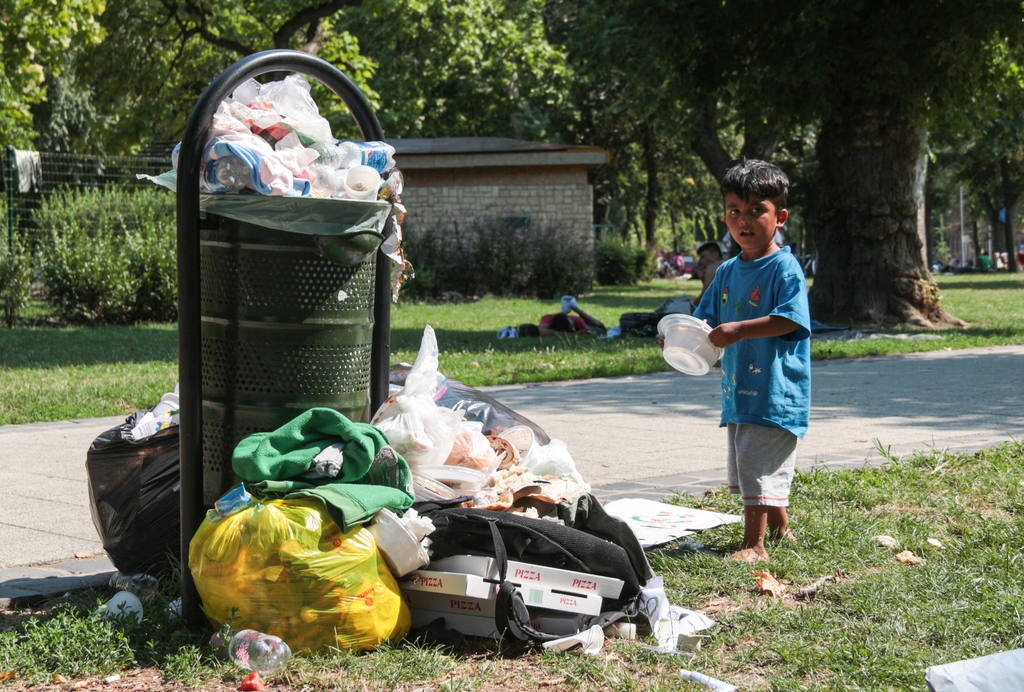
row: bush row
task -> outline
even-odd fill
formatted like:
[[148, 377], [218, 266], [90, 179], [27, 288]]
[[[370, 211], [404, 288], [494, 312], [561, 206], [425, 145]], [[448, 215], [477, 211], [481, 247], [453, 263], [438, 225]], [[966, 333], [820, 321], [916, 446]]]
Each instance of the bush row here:
[[463, 227], [456, 225], [440, 229], [411, 229], [405, 236], [405, 253], [415, 268], [415, 277], [404, 286], [402, 296], [413, 299], [441, 297], [445, 293], [455, 292], [466, 296], [487, 294], [548, 299], [566, 294], [584, 293], [592, 289], [594, 258], [589, 240], [570, 227], [558, 225], [532, 225], [519, 219], [485, 219]]
[[123, 324], [144, 321], [174, 321], [177, 316], [176, 232], [174, 197], [160, 190], [144, 188], [134, 190], [109, 187], [92, 189], [60, 191], [43, 200], [33, 216], [38, 230], [33, 248], [29, 253], [25, 239], [17, 239], [13, 248], [5, 247], [0, 257], [0, 301], [7, 324], [11, 325], [28, 298], [28, 291], [33, 280], [41, 281], [47, 299], [59, 319], [71, 323], [100, 324]]
[[[41, 284], [48, 302], [62, 322], [92, 324], [123, 324], [141, 321], [174, 321], [177, 316], [177, 283], [174, 197], [159, 189], [104, 188], [60, 191], [45, 199], [33, 217], [38, 230], [31, 252], [23, 239], [8, 249], [4, 227], [0, 244], [0, 313], [9, 327], [27, 303], [32, 283]], [[563, 225], [532, 225], [520, 219], [492, 218], [461, 227], [456, 224], [446, 229], [411, 230], [406, 235], [406, 255], [416, 267], [416, 276], [402, 289], [404, 298], [437, 298], [449, 293], [548, 298], [589, 292], [595, 278], [604, 285], [631, 285], [652, 275], [650, 254], [616, 239], [604, 240], [594, 250], [588, 238]], [[5, 226], [6, 214], [0, 201], [0, 226]]]

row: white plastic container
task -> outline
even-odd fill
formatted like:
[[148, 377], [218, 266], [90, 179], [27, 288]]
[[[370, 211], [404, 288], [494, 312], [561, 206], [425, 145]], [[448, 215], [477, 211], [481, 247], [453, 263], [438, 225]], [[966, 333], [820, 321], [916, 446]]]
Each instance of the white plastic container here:
[[417, 501], [446, 501], [454, 499], [460, 495], [446, 485], [426, 475], [419, 474], [416, 469], [412, 469], [412, 474], [414, 486], [414, 494]]
[[527, 454], [533, 446], [535, 442], [535, 435], [533, 431], [530, 427], [523, 425], [518, 425], [506, 429], [497, 435], [512, 444], [523, 455]]
[[368, 528], [394, 577], [401, 577], [429, 563], [429, 556], [416, 537], [397, 515], [386, 509], [381, 509], [375, 516]]
[[479, 471], [465, 467], [444, 465], [442, 466], [420, 466], [415, 469], [420, 476], [425, 475], [457, 491], [469, 494], [473, 494], [480, 489], [487, 483], [490, 476]]
[[665, 338], [663, 357], [675, 369], [689, 375], [704, 375], [722, 356], [723, 350], [712, 345], [707, 336], [712, 331], [706, 322], [688, 315], [672, 314], [666, 316], [658, 324], [658, 333]]
[[344, 187], [347, 196], [351, 199], [375, 199], [379, 189], [381, 181], [380, 175], [373, 167], [362, 165], [349, 169], [345, 177]]

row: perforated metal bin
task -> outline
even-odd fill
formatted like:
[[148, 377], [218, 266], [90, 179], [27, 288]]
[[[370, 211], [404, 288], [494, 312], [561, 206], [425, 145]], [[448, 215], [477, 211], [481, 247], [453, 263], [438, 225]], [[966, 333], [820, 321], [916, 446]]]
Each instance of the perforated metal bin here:
[[[372, 345], [375, 267], [372, 255], [383, 238], [378, 231], [340, 228], [338, 236], [318, 236], [269, 228], [207, 212], [201, 223], [200, 275], [202, 296], [203, 502], [209, 506], [235, 483], [230, 454], [240, 440], [251, 433], [275, 429], [311, 407], [330, 407], [357, 421], [367, 417]], [[278, 207], [286, 227], [289, 207], [324, 206], [332, 202], [278, 198], [243, 199], [235, 197], [225, 201]], [[329, 259], [320, 248], [325, 239], [336, 247], [347, 247], [350, 251], [334, 253], [344, 264]], [[334, 206], [370, 206], [369, 217], [375, 211], [372, 203], [333, 202]], [[376, 204], [383, 216], [370, 220], [382, 226], [387, 205]]]

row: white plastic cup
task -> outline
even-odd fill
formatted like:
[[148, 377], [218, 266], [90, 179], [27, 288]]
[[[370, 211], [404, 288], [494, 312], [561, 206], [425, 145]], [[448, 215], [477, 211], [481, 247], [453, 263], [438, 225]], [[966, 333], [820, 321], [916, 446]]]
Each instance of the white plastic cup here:
[[706, 322], [688, 315], [672, 314], [665, 317], [658, 324], [658, 334], [664, 337], [663, 358], [675, 369], [689, 375], [705, 375], [722, 356], [723, 350], [714, 346], [707, 337], [712, 330]]
[[347, 196], [352, 199], [375, 199], [380, 187], [381, 179], [380, 174], [373, 167], [360, 165], [348, 169], [345, 179], [344, 186]]
[[381, 509], [375, 516], [368, 529], [375, 541], [378, 549], [395, 577], [401, 577], [429, 563], [429, 557], [411, 530], [403, 523], [399, 517], [389, 510]]

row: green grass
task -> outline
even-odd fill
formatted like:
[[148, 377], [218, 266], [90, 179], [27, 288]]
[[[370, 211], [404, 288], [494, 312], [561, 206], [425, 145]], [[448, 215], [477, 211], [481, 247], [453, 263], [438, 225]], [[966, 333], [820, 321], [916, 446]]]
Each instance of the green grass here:
[[[772, 563], [755, 566], [727, 561], [721, 557], [738, 547], [742, 527], [733, 524], [698, 536], [714, 554], [689, 552], [672, 545], [649, 554], [655, 571], [664, 577], [671, 602], [709, 613], [719, 624], [710, 631], [695, 659], [678, 658], [642, 650], [634, 643], [611, 639], [600, 656], [544, 653], [517, 643], [468, 640], [453, 653], [429, 647], [397, 645], [364, 655], [332, 651], [297, 659], [270, 681], [275, 690], [535, 690], [542, 682], [573, 690], [698, 690], [679, 684], [679, 667], [705, 672], [753, 691], [925, 690], [924, 671], [927, 666], [1024, 647], [1024, 520], [1024, 444], [1014, 443], [968, 455], [936, 451], [886, 463], [883, 467], [833, 472], [815, 471], [797, 473], [790, 511], [799, 544], [772, 545]], [[202, 687], [235, 687], [246, 673], [214, 659], [205, 634], [188, 632], [165, 618], [164, 605], [177, 586], [170, 582], [142, 623], [122, 629], [87, 616], [110, 592], [104, 589], [74, 594], [32, 614], [4, 611], [5, 630], [0, 636], [0, 674], [13, 672], [16, 687], [49, 680], [56, 672], [70, 678], [92, 679], [118, 672], [130, 680], [141, 669], [160, 672], [166, 682]], [[840, 569], [845, 577], [806, 602], [757, 594], [753, 570], [767, 567], [793, 590]], [[740, 511], [736, 498], [719, 489], [700, 498], [676, 497], [674, 502], [719, 511]], [[888, 534], [926, 561], [917, 566], [897, 562], [894, 550], [878, 546], [872, 536]], [[926, 544], [929, 537], [942, 541], [942, 550]]]
[[[131, 327], [33, 327], [0, 330], [0, 424], [118, 415], [153, 405], [176, 381], [177, 332], [172, 324]], [[393, 312], [392, 362], [414, 361], [425, 324], [435, 327], [439, 343], [441, 372], [475, 386], [613, 376], [667, 371], [667, 367], [653, 339], [599, 339], [588, 335], [498, 340], [495, 333], [504, 326], [537, 321], [541, 315], [558, 309], [558, 302], [486, 297], [479, 301], [450, 304], [399, 304]], [[879, 340], [848, 342], [813, 342], [812, 355], [816, 360], [1024, 343], [1024, 312], [1021, 308], [1024, 280], [1023, 273], [937, 277], [946, 309], [971, 324], [965, 329], [942, 329], [939, 340]], [[651, 311], [670, 296], [698, 291], [698, 282], [658, 281], [636, 287], [600, 287], [581, 301], [586, 309], [611, 327], [623, 312]]]

